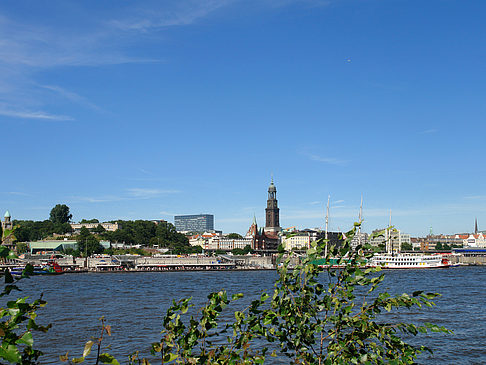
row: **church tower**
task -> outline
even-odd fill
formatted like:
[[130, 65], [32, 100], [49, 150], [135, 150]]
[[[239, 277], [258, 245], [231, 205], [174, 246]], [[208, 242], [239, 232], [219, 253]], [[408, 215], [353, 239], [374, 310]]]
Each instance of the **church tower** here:
[[279, 212], [278, 203], [276, 197], [276, 188], [272, 179], [272, 180], [268, 190], [267, 208], [265, 209], [266, 215], [266, 223], [264, 231], [269, 232], [277, 233], [281, 231], [279, 220]]
[[5, 213], [4, 217], [4, 221], [2, 223], [2, 229], [3, 231], [8, 230], [12, 230], [13, 228], [13, 224], [11, 220], [11, 216], [8, 210]]

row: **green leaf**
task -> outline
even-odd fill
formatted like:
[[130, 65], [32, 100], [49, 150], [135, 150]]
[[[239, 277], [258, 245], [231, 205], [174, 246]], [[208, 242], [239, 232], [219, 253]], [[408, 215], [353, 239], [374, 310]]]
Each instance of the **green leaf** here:
[[5, 282], [6, 284], [13, 283], [14, 281], [14, 279], [10, 272], [10, 271], [7, 267], [5, 270], [5, 275], [4, 273], [5, 278]]
[[22, 343], [28, 345], [26, 346], [32, 347], [34, 342], [32, 334], [30, 331], [26, 331], [23, 336], [15, 342], [18, 344]]
[[236, 293], [238, 294], [233, 294], [232, 296], [232, 300], [236, 300], [243, 297], [244, 295], [241, 293]]
[[21, 276], [24, 277], [28, 277], [34, 274], [34, 269], [33, 265], [29, 264], [27, 264], [23, 270]]
[[0, 246], [0, 257], [7, 258], [10, 253], [10, 251], [7, 247], [3, 246]]
[[99, 356], [99, 361], [100, 359], [101, 363], [106, 364], [119, 365], [119, 362], [111, 355], [107, 353], [103, 353]]
[[83, 352], [83, 358], [84, 358], [90, 354], [92, 346], [93, 346], [94, 342], [95, 341], [88, 341], [85, 345]]
[[0, 358], [2, 358], [12, 363], [21, 363], [21, 355], [18, 349], [15, 345], [11, 344], [8, 344], [4, 342], [0, 348]]

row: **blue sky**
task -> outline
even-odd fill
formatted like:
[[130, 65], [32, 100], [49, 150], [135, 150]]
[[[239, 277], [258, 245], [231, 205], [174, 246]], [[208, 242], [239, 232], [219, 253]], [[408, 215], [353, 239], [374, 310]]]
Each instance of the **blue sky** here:
[[172, 219], [175, 214], [214, 213], [216, 229], [245, 233], [254, 215], [263, 226], [266, 192], [272, 173], [277, 186], [282, 226], [323, 227], [326, 198], [331, 195], [330, 229], [348, 229], [357, 218], [362, 193], [364, 200], [365, 232], [387, 225], [390, 208], [395, 226], [414, 235], [426, 235], [432, 226], [435, 234], [471, 231], [477, 216], [480, 229], [486, 229], [486, 167], [483, 161], [486, 150], [486, 47], [485, 2], [453, 0], [319, 0], [103, 1], [2, 1], [0, 5], [0, 122], [3, 165], [0, 183], [0, 209], [8, 209], [16, 219], [46, 219], [55, 203], [68, 204], [76, 222], [82, 218], [115, 219]]

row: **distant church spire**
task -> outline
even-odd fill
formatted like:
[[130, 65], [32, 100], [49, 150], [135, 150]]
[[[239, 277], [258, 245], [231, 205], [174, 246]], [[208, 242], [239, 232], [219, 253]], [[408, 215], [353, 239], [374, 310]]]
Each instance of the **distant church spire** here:
[[474, 234], [478, 234], [478, 226], [477, 217], [475, 220], [475, 225]]
[[266, 217], [265, 232], [278, 232], [281, 230], [279, 220], [279, 213], [278, 202], [276, 198], [276, 193], [277, 191], [273, 179], [273, 175], [268, 191], [267, 208], [265, 209]]

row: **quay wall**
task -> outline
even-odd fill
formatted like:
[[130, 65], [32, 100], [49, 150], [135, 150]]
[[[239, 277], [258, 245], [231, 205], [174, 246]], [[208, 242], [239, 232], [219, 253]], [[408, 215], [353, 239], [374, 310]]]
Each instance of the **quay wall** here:
[[453, 264], [457, 264], [457, 263], [465, 265], [486, 265], [486, 256], [479, 255], [475, 256], [471, 256], [460, 255], [456, 256], [452, 256], [450, 259]]

